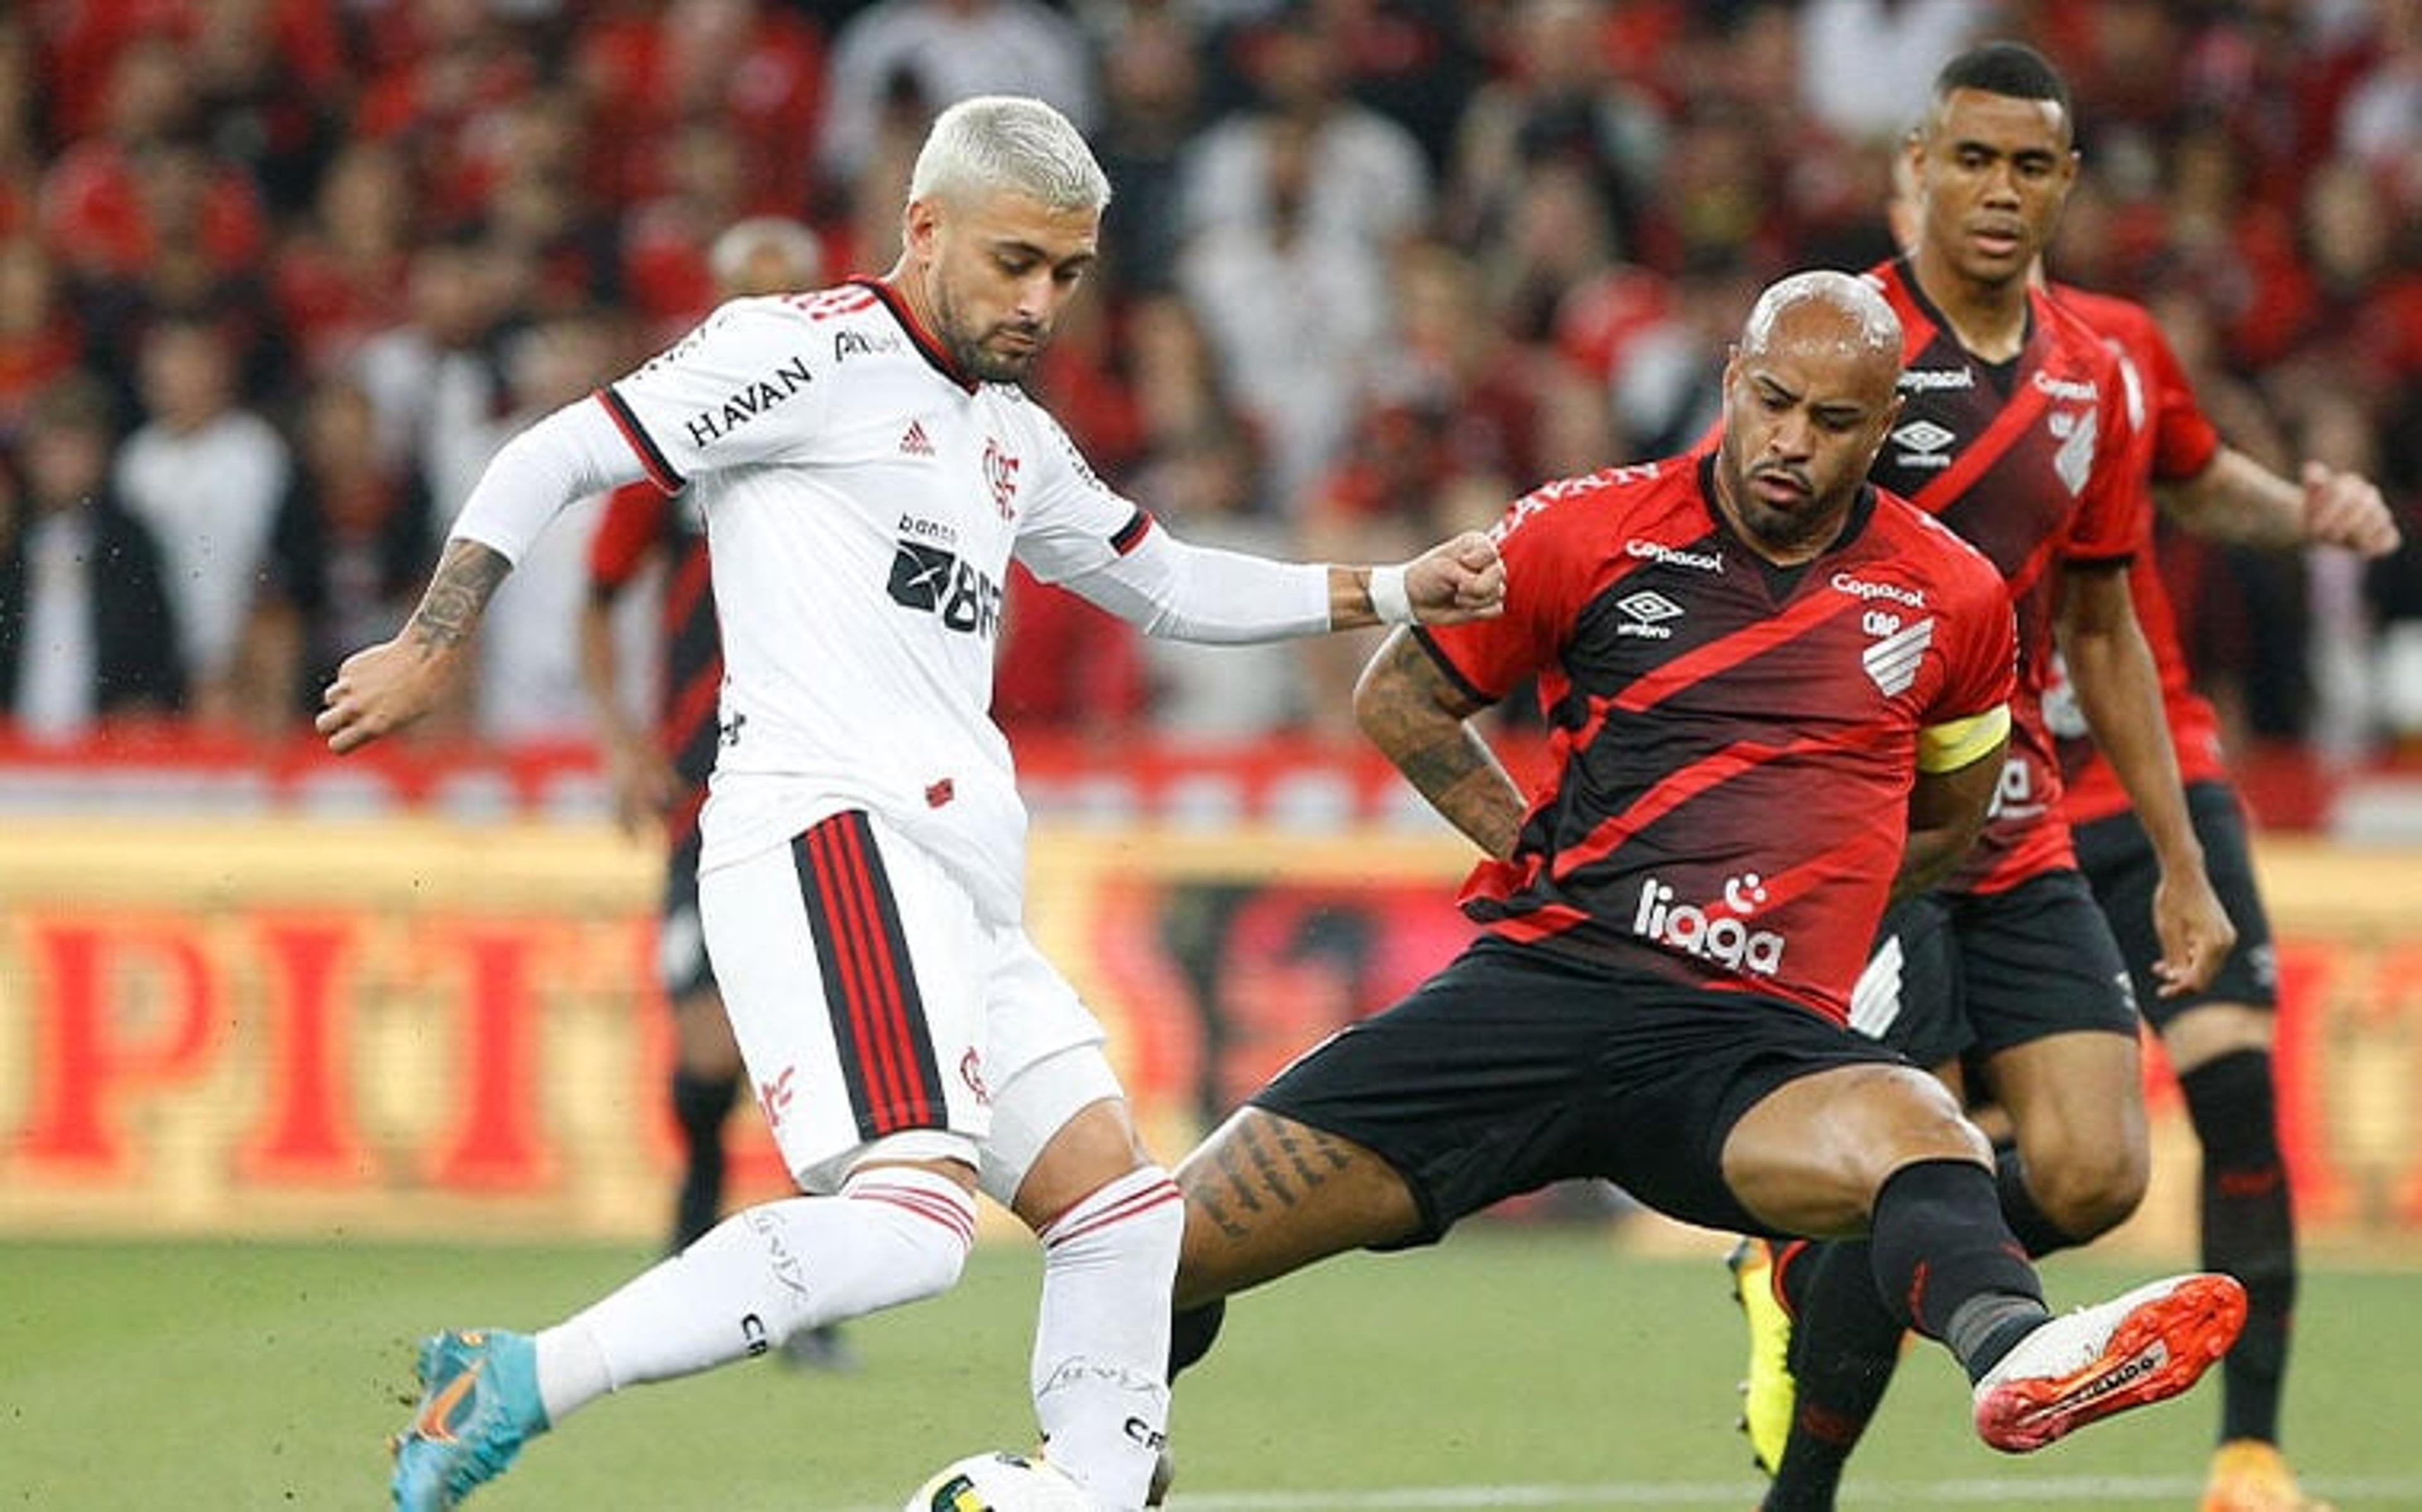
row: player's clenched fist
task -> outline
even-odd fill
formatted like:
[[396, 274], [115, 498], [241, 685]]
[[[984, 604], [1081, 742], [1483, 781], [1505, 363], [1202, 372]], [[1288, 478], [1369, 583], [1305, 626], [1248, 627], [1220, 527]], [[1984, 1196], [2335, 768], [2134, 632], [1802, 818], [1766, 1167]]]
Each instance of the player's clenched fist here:
[[2334, 470], [2316, 460], [2307, 460], [2302, 471], [2306, 541], [2318, 544], [2341, 546], [2370, 559], [2393, 553], [2402, 542], [2396, 517], [2376, 485], [2356, 474]]
[[451, 686], [457, 659], [449, 647], [433, 646], [409, 629], [397, 638], [354, 653], [343, 662], [322, 696], [323, 707], [314, 725], [335, 753], [345, 754], [416, 721], [437, 706]]
[[1505, 590], [1505, 569], [1493, 538], [1478, 530], [1463, 533], [1434, 547], [1406, 567], [1406, 594], [1420, 623], [1449, 624], [1497, 616], [1502, 612]]

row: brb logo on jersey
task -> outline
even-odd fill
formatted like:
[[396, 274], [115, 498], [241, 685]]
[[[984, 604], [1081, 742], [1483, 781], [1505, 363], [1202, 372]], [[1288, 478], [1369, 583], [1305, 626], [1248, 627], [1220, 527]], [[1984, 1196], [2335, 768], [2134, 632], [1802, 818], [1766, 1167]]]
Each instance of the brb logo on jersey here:
[[1780, 971], [1786, 943], [1778, 932], [1751, 929], [1745, 919], [1769, 898], [1760, 875], [1752, 871], [1724, 880], [1721, 907], [1709, 908], [1675, 903], [1675, 890], [1651, 876], [1644, 879], [1633, 926], [1635, 935], [1751, 974], [1770, 976]]
[[962, 559], [948, 547], [931, 539], [938, 527], [904, 515], [899, 524], [901, 535], [889, 576], [889, 592], [894, 601], [907, 608], [935, 614], [946, 629], [990, 638], [997, 632], [1004, 590], [987, 573]]

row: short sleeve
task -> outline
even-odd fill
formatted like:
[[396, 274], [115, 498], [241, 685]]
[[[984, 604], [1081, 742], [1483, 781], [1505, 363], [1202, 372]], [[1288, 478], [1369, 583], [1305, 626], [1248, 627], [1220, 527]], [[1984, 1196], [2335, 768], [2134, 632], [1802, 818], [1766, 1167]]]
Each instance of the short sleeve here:
[[1974, 561], [1959, 561], [1959, 590], [1947, 600], [1956, 606], [1945, 677], [1937, 697], [1922, 716], [1921, 724], [1930, 727], [1970, 719], [2007, 704], [2015, 694], [2018, 653], [2016, 613], [2005, 581], [1981, 555], [1966, 553]]
[[2106, 397], [2097, 408], [2099, 432], [2092, 469], [2060, 549], [2067, 561], [2122, 565], [2136, 553], [2142, 538], [2144, 518], [2150, 512], [2149, 482], [2131, 460], [2135, 437], [2124, 399], [2124, 379], [2115, 357], [2099, 347], [2097, 382]]
[[810, 327], [790, 303], [778, 296], [730, 301], [675, 344], [598, 395], [652, 480], [666, 492], [675, 491], [699, 473], [795, 457], [814, 439], [825, 408], [823, 393], [832, 380], [820, 370]]
[[1600, 538], [1590, 528], [1622, 493], [1596, 480], [1554, 483], [1516, 501], [1491, 529], [1507, 573], [1504, 614], [1455, 626], [1424, 627], [1416, 631], [1439, 662], [1478, 699], [1492, 704], [1561, 658], [1595, 579], [1599, 554], [1591, 545]]
[[2140, 373], [2149, 390], [2149, 405], [2154, 431], [2152, 478], [2160, 482], [2173, 482], [2194, 477], [2209, 467], [2222, 444], [2216, 429], [2201, 409], [2181, 364], [2154, 321], [2148, 318], [2143, 321], [2143, 339], [2136, 353]]

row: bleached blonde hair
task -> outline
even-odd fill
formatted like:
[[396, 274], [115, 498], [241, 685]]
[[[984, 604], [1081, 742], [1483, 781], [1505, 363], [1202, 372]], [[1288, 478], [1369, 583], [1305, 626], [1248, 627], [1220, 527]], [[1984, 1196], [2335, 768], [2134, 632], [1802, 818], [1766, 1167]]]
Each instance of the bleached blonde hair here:
[[914, 164], [909, 189], [910, 199], [956, 199], [1005, 191], [1021, 194], [1054, 210], [1099, 210], [1110, 201], [1111, 184], [1080, 132], [1059, 111], [1038, 99], [1012, 96], [978, 96], [952, 104], [936, 119]]

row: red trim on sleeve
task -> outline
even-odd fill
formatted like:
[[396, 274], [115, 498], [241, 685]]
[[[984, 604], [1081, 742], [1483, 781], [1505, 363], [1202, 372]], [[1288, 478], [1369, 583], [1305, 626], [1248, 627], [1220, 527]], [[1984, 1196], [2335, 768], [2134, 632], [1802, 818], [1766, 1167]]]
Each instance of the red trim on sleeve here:
[[1123, 557], [1131, 553], [1147, 537], [1154, 522], [1153, 516], [1139, 507], [1125, 524], [1110, 538], [1109, 543], [1115, 553]]
[[603, 406], [640, 462], [650, 480], [666, 494], [677, 493], [684, 486], [684, 480], [659, 450], [626, 403], [609, 385], [593, 390], [593, 395]]

